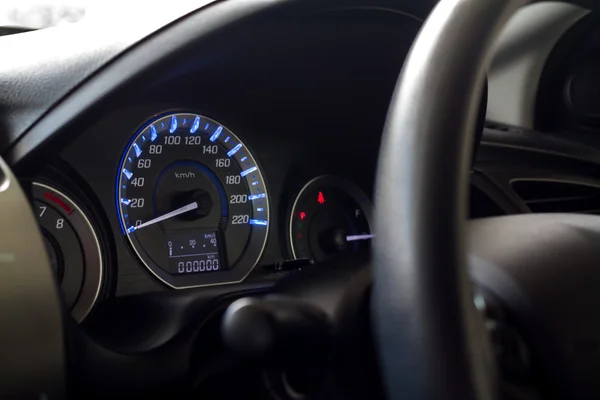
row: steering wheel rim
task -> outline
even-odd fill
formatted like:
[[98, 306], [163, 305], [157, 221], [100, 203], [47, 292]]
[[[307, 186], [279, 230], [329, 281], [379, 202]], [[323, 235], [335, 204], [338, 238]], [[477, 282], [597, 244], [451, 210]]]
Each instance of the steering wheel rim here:
[[375, 220], [377, 235], [374, 245], [372, 311], [372, 323], [386, 393], [389, 399], [406, 398], [459, 399], [496, 397], [494, 363], [482, 321], [473, 304], [473, 289], [467, 273], [465, 240], [467, 191], [472, 142], [488, 58], [494, 40], [506, 22], [527, 0], [442, 0], [427, 19], [406, 60], [389, 107], [380, 153], [376, 189]]

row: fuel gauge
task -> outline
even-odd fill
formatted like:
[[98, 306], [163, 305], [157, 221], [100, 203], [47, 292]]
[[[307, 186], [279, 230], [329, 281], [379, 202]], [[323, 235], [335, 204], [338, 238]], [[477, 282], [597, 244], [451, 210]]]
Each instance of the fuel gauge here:
[[289, 230], [289, 238], [292, 254], [296, 259], [307, 258], [320, 262], [345, 254], [367, 252], [370, 248], [370, 240], [351, 240], [357, 237], [369, 238], [371, 234], [371, 225], [372, 206], [368, 197], [358, 186], [349, 180], [330, 176], [320, 176], [307, 183], [299, 193], [294, 201], [290, 217]]

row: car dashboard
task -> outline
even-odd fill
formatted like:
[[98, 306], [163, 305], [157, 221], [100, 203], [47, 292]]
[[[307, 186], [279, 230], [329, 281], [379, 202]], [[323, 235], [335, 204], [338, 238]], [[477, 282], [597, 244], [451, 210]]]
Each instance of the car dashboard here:
[[[42, 136], [35, 134], [47, 127], [39, 123], [48, 110], [29, 109], [29, 125], [4, 121], [9, 141], [1, 146], [29, 193], [66, 303], [74, 319], [110, 339], [103, 306], [129, 296], [164, 291], [202, 290], [211, 298], [267, 288], [287, 274], [326, 265], [327, 261], [349, 256], [353, 261], [369, 259], [369, 239], [377, 233], [371, 218], [380, 141], [388, 105], [405, 58], [427, 11], [386, 5], [378, 6], [318, 7], [300, 12], [291, 7], [232, 22], [230, 29], [209, 33], [192, 45], [177, 47], [168, 58], [153, 59], [109, 93], [95, 86], [98, 97], [73, 118]], [[542, 58], [549, 63], [530, 79], [540, 83], [537, 93], [548, 93], [525, 117], [501, 113], [502, 105], [523, 102], [532, 94], [502, 90], [504, 71], [499, 62], [518, 64], [520, 59], [494, 61], [488, 75], [488, 97], [482, 96], [482, 108], [487, 106], [488, 120], [474, 131], [476, 155], [471, 174], [469, 218], [481, 218], [507, 214], [562, 211], [594, 213], [600, 211], [600, 192], [597, 171], [600, 143], [594, 136], [595, 116], [588, 113], [589, 103], [577, 108], [571, 99], [558, 114], [547, 111], [562, 107], [562, 90], [556, 89], [557, 69], [572, 88], [572, 78], [585, 79], [586, 71], [566, 72], [553, 52], [585, 34], [572, 28], [590, 23], [589, 11], [574, 5], [535, 4], [537, 15], [565, 16], [563, 32], [551, 39], [550, 51]], [[121, 73], [118, 56], [107, 63], [113, 75]], [[99, 76], [96, 72], [78, 78], [83, 86]], [[135, 348], [112, 337], [114, 348]]]
[[[45, 166], [31, 180], [42, 225], [56, 267], [64, 282], [70, 275], [64, 248], [76, 247], [57, 239], [57, 221], [65, 220], [65, 228], [75, 227], [71, 217], [82, 212], [93, 228], [94, 235], [73, 232], [82, 244], [85, 236], [94, 236], [99, 245], [103, 271], [85, 274], [103, 277], [97, 296], [122, 296], [164, 290], [258, 281], [273, 281], [292, 260], [295, 268], [322, 262], [339, 254], [368, 251], [368, 239], [346, 242], [346, 237], [372, 234], [370, 218], [378, 150], [387, 105], [399, 69], [422, 22], [416, 17], [386, 10], [348, 9], [309, 15], [313, 29], [305, 31], [305, 22], [290, 18], [285, 23], [255, 24], [250, 35], [243, 35], [248, 26], [222, 35], [199, 51], [191, 51], [170, 74], [149, 74], [117, 100], [101, 107], [97, 115], [87, 117], [82, 129], [64, 134], [70, 138], [57, 153], [40, 152]], [[192, 203], [199, 208], [149, 226], [144, 223]], [[193, 241], [204, 248], [213, 238], [213, 254], [203, 256], [189, 245]], [[97, 250], [86, 250], [82, 258], [97, 257]], [[42, 206], [56, 212], [51, 215], [41, 214]], [[180, 269], [171, 261], [186, 260]], [[394, 52], [387, 44], [395, 42]]]

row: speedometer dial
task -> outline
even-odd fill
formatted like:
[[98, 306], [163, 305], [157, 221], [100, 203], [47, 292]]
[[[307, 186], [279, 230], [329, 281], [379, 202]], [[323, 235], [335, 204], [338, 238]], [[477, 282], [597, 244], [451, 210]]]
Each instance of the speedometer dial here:
[[117, 207], [123, 231], [140, 260], [156, 277], [169, 286], [176, 288], [238, 282], [245, 278], [260, 258], [267, 238], [269, 213], [268, 194], [260, 169], [246, 145], [232, 132], [220, 123], [201, 115], [185, 113], [165, 115], [146, 124], [133, 138], [122, 157], [117, 180]]

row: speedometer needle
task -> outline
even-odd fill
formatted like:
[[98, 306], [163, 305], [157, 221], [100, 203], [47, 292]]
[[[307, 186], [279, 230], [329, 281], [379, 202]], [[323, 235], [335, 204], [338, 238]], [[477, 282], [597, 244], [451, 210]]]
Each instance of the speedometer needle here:
[[132, 227], [131, 232], [154, 224], [171, 218], [190, 211], [198, 208], [197, 202], [194, 202], [187, 205], [167, 213], [148, 221], [141, 224], [136, 227]]

